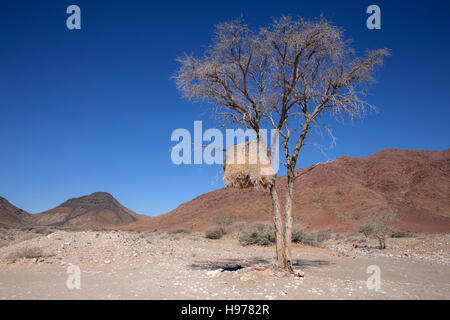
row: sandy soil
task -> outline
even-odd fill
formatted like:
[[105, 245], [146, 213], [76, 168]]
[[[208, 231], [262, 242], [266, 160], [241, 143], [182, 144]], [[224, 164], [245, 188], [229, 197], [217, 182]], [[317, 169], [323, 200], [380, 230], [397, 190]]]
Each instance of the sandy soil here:
[[[323, 248], [295, 245], [293, 249], [295, 268], [305, 271], [305, 278], [297, 278], [274, 273], [270, 267], [274, 257], [274, 247], [241, 247], [234, 235], [220, 240], [206, 240], [202, 234], [141, 233], [120, 231], [79, 231], [75, 232], [59, 231], [49, 234], [23, 234], [18, 231], [4, 238], [10, 242], [0, 249], [0, 299], [450, 299], [450, 282], [449, 235], [423, 235], [412, 238], [388, 239], [388, 249], [381, 251], [375, 248], [375, 242], [364, 243], [358, 236], [337, 240], [330, 240], [323, 244]], [[367, 268], [372, 265], [379, 266], [381, 273], [381, 288], [377, 291], [368, 289], [367, 284], [368, 277]], [[66, 284], [69, 275], [66, 271], [71, 264], [81, 269], [81, 288], [69, 290]]]

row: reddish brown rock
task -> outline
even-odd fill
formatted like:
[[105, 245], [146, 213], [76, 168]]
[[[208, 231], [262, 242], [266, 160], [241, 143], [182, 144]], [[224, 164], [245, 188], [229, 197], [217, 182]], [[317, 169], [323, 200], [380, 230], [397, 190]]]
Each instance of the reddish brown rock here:
[[[297, 180], [295, 188], [293, 212], [294, 221], [310, 229], [331, 229], [335, 231], [355, 231], [364, 218], [380, 210], [393, 209], [398, 212], [399, 219], [396, 228], [418, 232], [450, 233], [450, 149], [442, 151], [431, 151], [386, 149], [365, 158], [355, 158], [344, 156], [326, 164], [322, 164]], [[216, 211], [235, 215], [238, 219], [250, 223], [256, 221], [271, 221], [271, 201], [267, 191], [255, 189], [219, 189], [196, 198], [163, 215], [152, 218], [148, 218], [123, 226], [123, 229], [145, 230], [185, 228], [195, 230], [203, 230], [213, 224], [212, 220]], [[277, 181], [282, 185], [286, 178], [280, 177]]]

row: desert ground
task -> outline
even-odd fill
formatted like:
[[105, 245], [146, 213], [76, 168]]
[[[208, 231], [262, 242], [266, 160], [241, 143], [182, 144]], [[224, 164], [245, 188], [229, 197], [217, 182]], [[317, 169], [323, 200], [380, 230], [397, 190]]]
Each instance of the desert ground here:
[[[236, 234], [230, 234], [219, 240], [206, 239], [203, 233], [137, 232], [112, 230], [92, 231], [69, 231], [63, 230], [47, 231], [3, 229], [0, 253], [0, 299], [450, 299], [450, 235], [415, 234], [407, 238], [391, 238], [387, 240], [387, 250], [378, 250], [375, 239], [365, 241], [361, 234], [336, 234], [318, 247], [294, 245], [293, 254], [296, 269], [305, 272], [302, 278], [275, 273], [271, 267], [274, 260], [274, 247], [248, 246], [243, 247], [238, 242]], [[366, 268], [374, 264], [380, 268], [381, 281], [379, 290], [368, 289], [367, 282], [369, 275]], [[80, 268], [80, 289], [69, 289], [66, 284], [68, 277], [68, 268], [71, 264]]]

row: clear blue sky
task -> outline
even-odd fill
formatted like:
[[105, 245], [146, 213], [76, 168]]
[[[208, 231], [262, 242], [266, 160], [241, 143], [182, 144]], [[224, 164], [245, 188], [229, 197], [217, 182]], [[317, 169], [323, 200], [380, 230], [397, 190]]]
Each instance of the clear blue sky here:
[[[164, 213], [201, 194], [222, 187], [221, 166], [175, 166], [170, 160], [171, 132], [177, 128], [192, 128], [194, 120], [203, 120], [206, 128], [216, 126], [202, 106], [183, 101], [170, 78], [177, 69], [176, 56], [186, 52], [200, 53], [203, 45], [209, 44], [214, 25], [221, 21], [237, 18], [242, 13], [250, 25], [259, 26], [282, 14], [314, 18], [321, 14], [346, 30], [346, 35], [354, 39], [355, 47], [360, 53], [367, 48], [390, 47], [392, 52], [383, 69], [376, 73], [379, 83], [371, 87], [369, 101], [379, 107], [380, 114], [367, 116], [363, 122], [334, 126], [338, 144], [324, 155], [312, 147], [304, 149], [299, 166], [305, 166], [344, 155], [365, 156], [386, 148], [442, 150], [450, 147], [449, 109], [450, 76], [450, 1], [262, 1], [103, 1], [59, 0], [55, 1], [4, 1], [0, 8], [0, 194], [17, 206], [33, 213], [51, 209], [71, 197], [77, 197], [97, 191], [108, 191], [131, 210], [151, 215]], [[82, 14], [82, 30], [69, 31], [66, 27], [66, 7], [71, 4], [79, 4]], [[382, 14], [382, 30], [371, 31], [366, 28], [366, 7], [371, 4], [379, 4]]]

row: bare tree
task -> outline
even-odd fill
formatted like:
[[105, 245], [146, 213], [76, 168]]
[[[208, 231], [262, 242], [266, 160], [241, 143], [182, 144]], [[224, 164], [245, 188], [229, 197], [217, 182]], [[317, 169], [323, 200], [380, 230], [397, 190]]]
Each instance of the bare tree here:
[[[310, 130], [315, 127], [324, 125], [320, 121], [327, 113], [340, 121], [346, 114], [353, 118], [361, 117], [367, 109], [375, 108], [364, 100], [366, 85], [373, 81], [372, 73], [376, 67], [382, 65], [383, 57], [390, 53], [387, 49], [368, 51], [364, 57], [356, 57], [349, 40], [344, 39], [343, 30], [333, 25], [323, 18], [311, 21], [302, 18], [294, 19], [289, 16], [282, 16], [271, 24], [258, 30], [251, 30], [241, 19], [218, 24], [212, 44], [207, 48], [203, 56], [185, 55], [179, 58], [180, 67], [175, 77], [177, 85], [185, 98], [205, 101], [211, 105], [215, 114], [224, 124], [235, 125], [254, 130], [259, 133], [262, 128], [273, 128], [279, 130], [287, 174], [284, 208], [282, 209], [275, 182], [269, 186], [272, 202], [273, 217], [276, 233], [276, 247], [278, 267], [293, 273], [291, 251], [292, 225], [292, 202], [294, 181], [300, 176], [310, 171], [314, 166], [306, 170], [296, 171], [297, 160]], [[274, 148], [273, 143], [270, 148], [273, 156]]]
[[397, 213], [393, 211], [387, 210], [370, 216], [364, 224], [360, 226], [359, 231], [363, 233], [367, 237], [373, 235], [379, 242], [379, 249], [386, 249], [386, 236], [392, 232], [392, 227], [397, 219]]
[[222, 212], [217, 212], [213, 219], [213, 220], [216, 224], [223, 236], [224, 235], [226, 234], [226, 228], [232, 224], [235, 221], [236, 217], [232, 215], [228, 215]]

